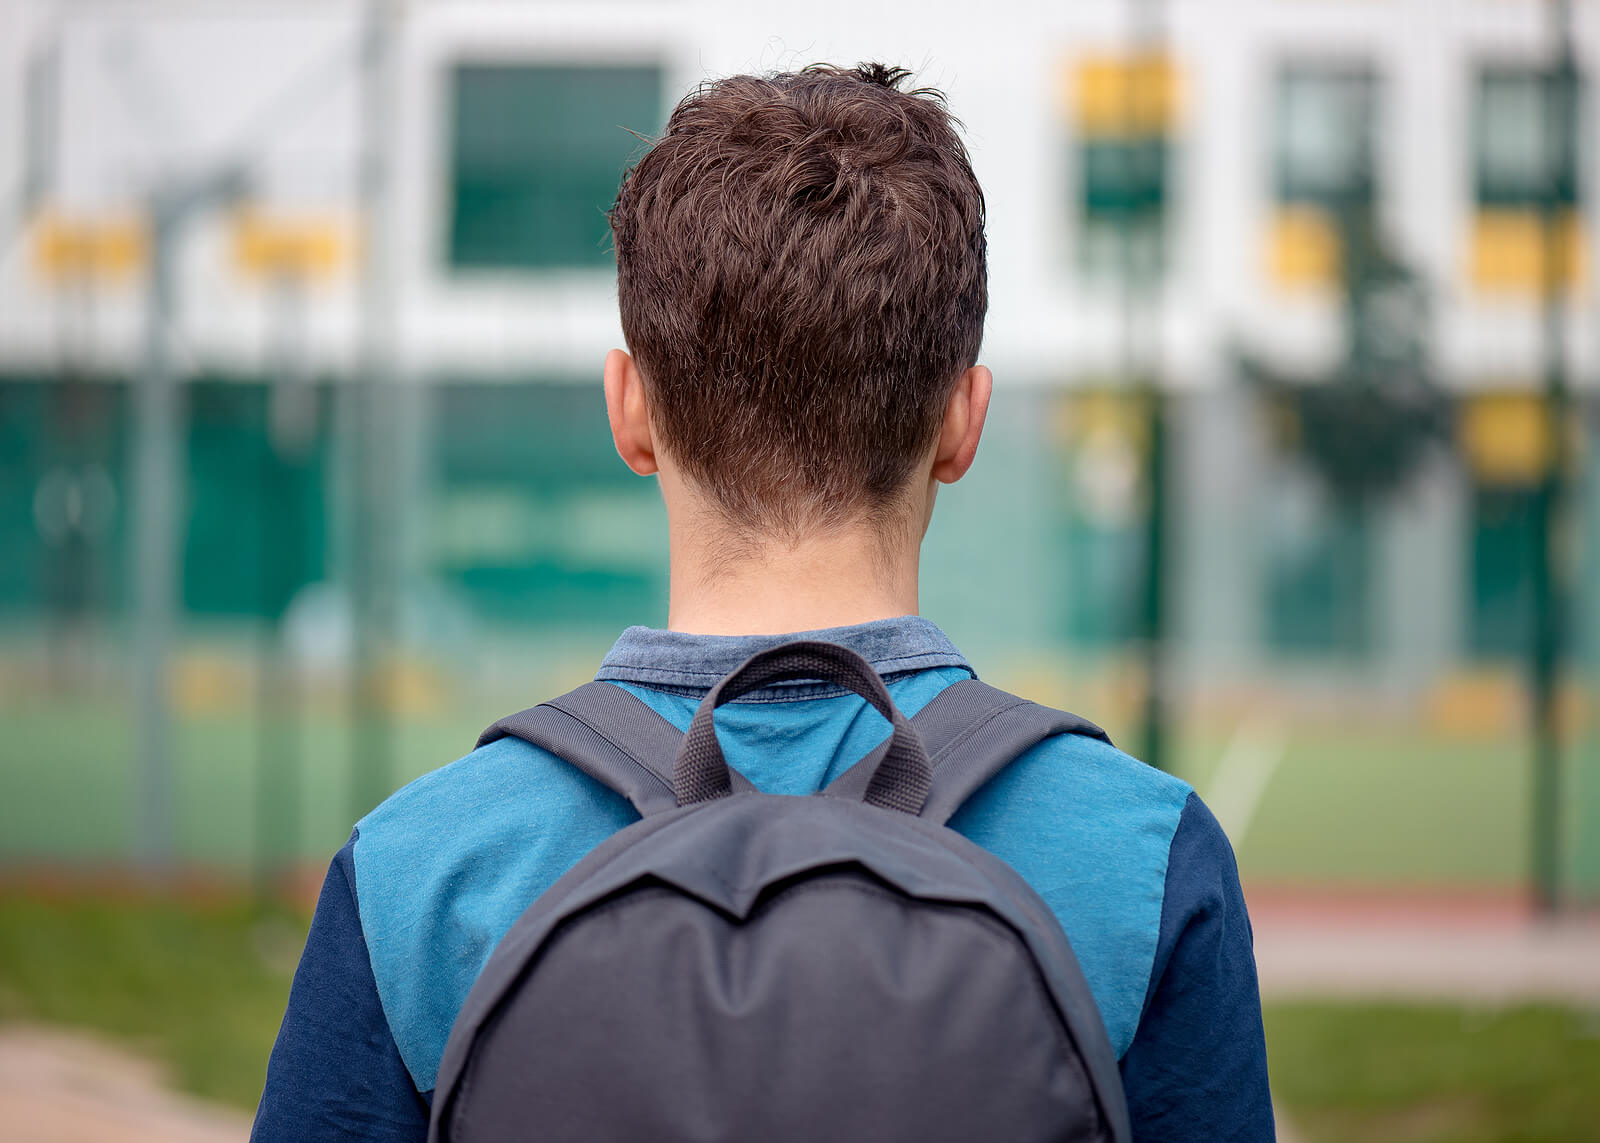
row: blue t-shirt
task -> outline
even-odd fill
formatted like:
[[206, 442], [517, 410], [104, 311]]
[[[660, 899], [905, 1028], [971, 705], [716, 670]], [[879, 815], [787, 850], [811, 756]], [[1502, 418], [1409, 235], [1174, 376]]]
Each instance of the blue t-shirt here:
[[[626, 800], [536, 746], [508, 737], [406, 785], [362, 820], [329, 868], [272, 1056], [252, 1138], [264, 1142], [334, 1139], [423, 1140], [439, 1061], [457, 1011], [497, 942], [529, 904], [592, 848], [637, 817]], [[1217, 822], [1188, 785], [1093, 739], [1063, 734], [1035, 746], [983, 787], [951, 818], [950, 826], [1008, 862], [1032, 885], [1061, 921], [1093, 992], [1119, 1063], [1138, 1140], [1271, 1140], [1274, 1134], [1251, 932], [1231, 849]], [[855, 694], [819, 683], [788, 683], [757, 691], [718, 710], [718, 734], [728, 761], [765, 793], [815, 793], [886, 737], [888, 723]], [[595, 677], [625, 688], [682, 730], [710, 686], [751, 654], [795, 636], [721, 637], [631, 628], [619, 639]], [[873, 662], [900, 710], [912, 717], [946, 686], [975, 673], [933, 623], [913, 616], [804, 634], [846, 645]]]

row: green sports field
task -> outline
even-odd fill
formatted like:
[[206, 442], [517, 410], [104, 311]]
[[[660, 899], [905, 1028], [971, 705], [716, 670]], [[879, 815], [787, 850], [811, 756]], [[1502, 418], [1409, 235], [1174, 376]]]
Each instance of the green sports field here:
[[[1174, 767], [1208, 798], [1234, 837], [1247, 882], [1509, 891], [1523, 882], [1528, 859], [1529, 787], [1526, 743], [1518, 734], [1447, 733], [1402, 721], [1353, 725], [1328, 717], [1292, 719], [1276, 717], [1267, 745], [1244, 743], [1235, 719], [1179, 730]], [[127, 704], [35, 697], [23, 703], [0, 701], [0, 861], [10, 864], [101, 867], [127, 861], [138, 852], [134, 720]], [[183, 714], [175, 725], [175, 826], [178, 863], [227, 873], [247, 871], [258, 853], [258, 831], [274, 831], [269, 850], [289, 850], [302, 862], [322, 863], [347, 836], [355, 811], [349, 787], [350, 732], [343, 707], [325, 703], [303, 713], [290, 736], [299, 759], [286, 786], [296, 814], [279, 813], [263, 826], [256, 808], [262, 746], [257, 722], [247, 709]], [[479, 730], [498, 715], [572, 681], [554, 676], [528, 684], [523, 696], [507, 688], [456, 694], [430, 704], [433, 712], [397, 717], [389, 724], [394, 786], [467, 752]], [[1569, 753], [1566, 795], [1569, 882], [1580, 895], [1600, 893], [1600, 767], [1592, 742], [1580, 738]]]

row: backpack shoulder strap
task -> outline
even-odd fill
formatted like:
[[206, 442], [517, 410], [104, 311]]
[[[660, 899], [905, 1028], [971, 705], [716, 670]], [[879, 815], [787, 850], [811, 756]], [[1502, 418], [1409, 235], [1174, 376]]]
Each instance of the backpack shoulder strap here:
[[933, 781], [920, 816], [943, 824], [969, 797], [1016, 758], [1045, 739], [1060, 734], [1078, 734], [1111, 744], [1107, 732], [1078, 716], [1034, 703], [973, 680], [960, 681], [944, 689], [910, 720], [925, 745], [933, 766]]
[[545, 749], [629, 800], [642, 817], [676, 807], [672, 784], [672, 767], [683, 739], [683, 734], [632, 694], [609, 682], [591, 682], [548, 702], [500, 719], [478, 736], [478, 747], [504, 737], [515, 737]]

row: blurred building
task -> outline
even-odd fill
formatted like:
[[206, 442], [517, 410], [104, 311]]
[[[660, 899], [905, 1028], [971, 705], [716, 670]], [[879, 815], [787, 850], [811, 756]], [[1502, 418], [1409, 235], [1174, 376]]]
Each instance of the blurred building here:
[[[969, 647], [1020, 677], [1112, 661], [1138, 630], [1137, 571], [1145, 543], [1144, 433], [1129, 379], [1144, 376], [1171, 394], [1172, 639], [1186, 695], [1310, 682], [1467, 720], [1483, 715], [1482, 671], [1507, 673], [1527, 647], [1531, 603], [1529, 505], [1551, 446], [1540, 413], [1551, 154], [1540, 77], [1553, 51], [1547, 5], [1530, 0], [1082, 0], [1073, 4], [768, 5], [725, 2], [289, 4], [66, 1], [8, 5], [0, 15], [0, 188], [18, 187], [0, 249], [0, 623], [16, 648], [114, 644], [129, 596], [131, 387], [146, 353], [153, 196], [213, 171], [242, 171], [247, 193], [188, 216], [178, 238], [170, 329], [185, 392], [181, 588], [185, 628], [202, 640], [284, 615], [308, 659], [343, 655], [352, 501], [339, 395], [363, 368], [363, 243], [382, 244], [385, 419], [377, 437], [392, 499], [383, 539], [398, 571], [400, 643], [446, 662], [464, 646], [500, 646], [517, 663], [531, 636], [578, 661], [624, 623], [664, 619], [664, 526], [653, 489], [612, 457], [596, 383], [603, 353], [621, 341], [604, 213], [622, 170], [692, 84], [729, 72], [881, 58], [948, 92], [988, 196], [992, 302], [984, 351], [1001, 393], [972, 489], [946, 497], [929, 543], [924, 609]], [[1241, 352], [1313, 379], [1348, 355], [1341, 217], [1373, 218], [1385, 258], [1417, 282], [1426, 306], [1399, 316], [1455, 412], [1445, 442], [1417, 440], [1415, 474], [1386, 495], [1342, 502], [1291, 447], [1297, 432], [1241, 381]], [[1583, 408], [1600, 382], [1596, 113], [1592, 79], [1579, 84], [1578, 177], [1563, 193], [1568, 361]], [[1588, 431], [1577, 423], [1584, 600], [1600, 582], [1600, 505]], [[374, 12], [389, 28], [382, 116], [363, 118], [363, 56]], [[385, 211], [362, 223], [363, 125], [377, 122]], [[1600, 4], [1577, 0], [1574, 35], [1582, 75], [1600, 74]], [[1572, 638], [1586, 656], [1600, 649], [1595, 609], [1579, 609]]]
[[[1127, 4], [1000, 5], [975, 27], [960, 6], [923, 8], [916, 19], [823, 5], [784, 15], [752, 4], [395, 5], [397, 96], [391, 119], [396, 373], [426, 475], [439, 486], [416, 556], [448, 569], [482, 602], [536, 598], [542, 564], [588, 565], [605, 593], [656, 574], [655, 538], [621, 544], [631, 496], [595, 433], [580, 446], [564, 427], [581, 393], [504, 384], [592, 381], [605, 348], [620, 341], [604, 215], [620, 172], [680, 93], [708, 75], [862, 56], [907, 63], [951, 95], [990, 198], [994, 307], [985, 352], [1006, 390], [1111, 387], [1125, 370], [1119, 210], [1127, 194], [1153, 194], [1161, 209], [1143, 215], [1135, 258], [1160, 303], [1148, 332], [1162, 380], [1185, 394], [1227, 390], [1236, 341], [1310, 370], [1339, 353], [1338, 246], [1330, 205], [1367, 196], [1396, 252], [1430, 287], [1429, 339], [1440, 377], [1454, 390], [1486, 395], [1466, 406], [1473, 480], [1438, 496], [1436, 566], [1423, 571], [1376, 539], [1381, 520], [1319, 530], [1295, 481], [1263, 480], [1270, 458], [1240, 458], [1241, 410], [1195, 413], [1190, 454], [1196, 545], [1223, 544], [1229, 569], [1206, 581], [1191, 623], [1225, 641], [1353, 651], [1390, 625], [1362, 619], [1376, 608], [1424, 622], [1395, 592], [1431, 607], [1437, 654], [1507, 648], [1515, 573], [1491, 554], [1512, 517], [1519, 476], [1537, 469], [1520, 400], [1539, 376], [1540, 197], [1547, 177], [1537, 78], [1550, 49], [1544, 6], [1533, 2], [1169, 3], [1152, 39], [1131, 47]], [[6, 422], [27, 454], [124, 436], [121, 388], [140, 358], [147, 200], [164, 180], [238, 161], [252, 177], [248, 200], [199, 216], [184, 234], [174, 323], [193, 392], [190, 606], [199, 613], [257, 609], [240, 575], [225, 575], [246, 449], [268, 447], [265, 378], [289, 365], [309, 381], [349, 375], [356, 355], [360, 9], [320, 6], [154, 3], [11, 5], [1, 64], [4, 169], [26, 194], [0, 278], [0, 365], [12, 379], [107, 381], [92, 397], [37, 387], [11, 394]], [[38, 548], [116, 524], [119, 474], [45, 477], [52, 458], [32, 454], [16, 482], [4, 607], [40, 607], [48, 589]], [[1115, 532], [1120, 471], [1100, 441], [1081, 462], [1083, 509], [1066, 530]], [[1570, 352], [1580, 386], [1593, 380], [1600, 343], [1592, 286], [1579, 291]], [[1239, 582], [1232, 532], [1264, 532], [1259, 586]], [[1067, 540], [1090, 584], [1117, 541], [1083, 535]], [[1573, 214], [1574, 277], [1590, 283], [1597, 236]], [[1595, 5], [1578, 4], [1579, 42], [1591, 64], [1600, 46]], [[580, 504], [522, 503], [512, 489], [566, 485]], [[561, 512], [622, 511], [617, 527], [562, 527]], [[296, 561], [306, 577], [326, 563], [325, 542], [311, 536]], [[59, 594], [115, 590], [115, 559], [99, 585], [54, 583]], [[1581, 186], [1593, 186], [1597, 155], [1587, 128]], [[1078, 608], [1105, 612], [1105, 584], [1081, 593]], [[88, 505], [67, 525], [69, 493]]]

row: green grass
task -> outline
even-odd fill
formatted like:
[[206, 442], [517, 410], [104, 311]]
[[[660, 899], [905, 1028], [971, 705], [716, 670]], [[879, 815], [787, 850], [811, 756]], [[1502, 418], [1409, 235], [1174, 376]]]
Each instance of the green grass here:
[[1600, 1013], [1541, 1007], [1482, 1009], [1431, 1007], [1297, 1005], [1268, 1008], [1268, 1046], [1276, 1099], [1298, 1131], [1312, 1143], [1527, 1143], [1600, 1139]]
[[257, 912], [243, 903], [203, 906], [166, 901], [54, 901], [6, 891], [0, 898], [0, 1022], [44, 1022], [91, 1029], [162, 1063], [176, 1087], [207, 1098], [252, 1109], [259, 1099], [266, 1060], [283, 1012], [295, 960], [304, 939], [305, 921]]
[[[163, 1062], [177, 1087], [247, 1109], [256, 1103], [306, 921], [256, 912], [244, 904], [199, 905], [165, 901], [59, 901], [12, 891], [0, 893], [0, 1021], [44, 1021], [88, 1028]], [[1474, 1009], [1316, 1004], [1268, 1007], [1268, 1047], [1276, 1100], [1309, 1143], [1522, 1143], [1600, 1139], [1600, 1015], [1549, 1008]]]

